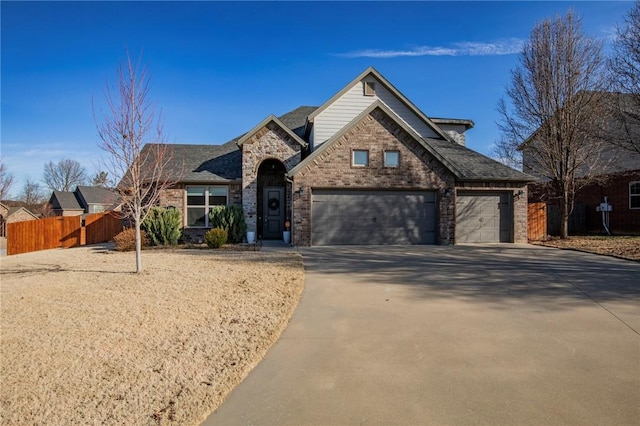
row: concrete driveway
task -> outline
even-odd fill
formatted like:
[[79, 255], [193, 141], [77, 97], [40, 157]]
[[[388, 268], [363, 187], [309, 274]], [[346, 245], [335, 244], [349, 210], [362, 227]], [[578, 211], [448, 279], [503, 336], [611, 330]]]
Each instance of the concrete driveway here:
[[497, 424], [562, 424], [639, 425], [640, 417], [640, 263], [581, 253], [529, 246], [497, 245], [489, 246], [350, 247], [302, 249], [306, 268], [306, 290], [288, 328], [263, 360], [204, 424], [210, 425]]

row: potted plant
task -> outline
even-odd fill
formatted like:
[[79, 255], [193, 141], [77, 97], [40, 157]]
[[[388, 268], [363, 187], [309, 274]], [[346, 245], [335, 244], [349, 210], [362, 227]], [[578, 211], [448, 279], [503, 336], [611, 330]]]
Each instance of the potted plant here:
[[286, 219], [284, 224], [285, 228], [285, 230], [283, 232], [283, 240], [285, 244], [290, 244], [291, 240], [291, 234], [290, 227], [291, 225], [290, 220]]

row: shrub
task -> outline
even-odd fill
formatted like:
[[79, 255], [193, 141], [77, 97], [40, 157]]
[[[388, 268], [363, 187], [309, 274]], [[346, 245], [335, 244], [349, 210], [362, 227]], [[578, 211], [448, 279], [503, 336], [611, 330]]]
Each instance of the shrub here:
[[[127, 228], [118, 234], [113, 238], [116, 246], [117, 251], [135, 251], [135, 228]], [[141, 243], [142, 247], [148, 246], [149, 242], [146, 232], [143, 230], [141, 230]]]
[[227, 242], [228, 234], [226, 230], [219, 228], [213, 228], [206, 233], [204, 237], [206, 243], [209, 248], [219, 248], [223, 246]]
[[181, 215], [178, 209], [168, 209], [160, 207], [153, 207], [143, 222], [142, 227], [146, 232], [152, 245], [156, 246], [161, 245], [176, 245], [181, 235], [180, 228], [182, 224]]
[[212, 208], [210, 214], [209, 214], [211, 227], [227, 230], [229, 242], [234, 243], [239, 243], [243, 241], [247, 230], [247, 226], [245, 221], [243, 209], [238, 206], [217, 206]]

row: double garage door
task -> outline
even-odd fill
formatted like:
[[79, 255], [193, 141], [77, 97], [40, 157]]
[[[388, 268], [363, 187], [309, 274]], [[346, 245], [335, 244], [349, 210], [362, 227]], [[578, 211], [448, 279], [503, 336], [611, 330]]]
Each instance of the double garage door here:
[[461, 192], [457, 194], [456, 213], [456, 243], [485, 243], [512, 242], [512, 215], [511, 194], [506, 192], [500, 193], [485, 193]]
[[410, 192], [406, 191], [356, 191], [334, 190], [312, 190], [312, 245], [381, 244], [435, 244], [437, 232], [436, 193], [431, 191]]

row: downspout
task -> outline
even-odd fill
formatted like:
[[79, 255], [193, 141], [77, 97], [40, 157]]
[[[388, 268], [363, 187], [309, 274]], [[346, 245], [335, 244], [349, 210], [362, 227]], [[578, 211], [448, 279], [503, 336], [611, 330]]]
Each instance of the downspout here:
[[290, 224], [291, 238], [291, 242], [290, 240], [291, 245], [296, 245], [294, 244], [295, 238], [295, 232], [294, 210], [295, 206], [294, 197], [294, 180], [285, 173], [285, 181], [291, 184], [291, 191], [290, 195], [291, 203], [291, 217], [289, 218]]

